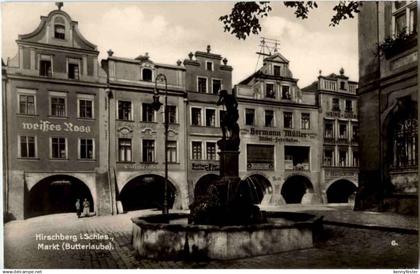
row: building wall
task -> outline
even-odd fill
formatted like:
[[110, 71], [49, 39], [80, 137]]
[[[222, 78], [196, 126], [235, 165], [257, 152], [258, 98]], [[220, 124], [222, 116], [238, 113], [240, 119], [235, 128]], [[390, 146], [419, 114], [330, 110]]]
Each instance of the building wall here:
[[[359, 104], [360, 140], [361, 160], [360, 164], [361, 168], [359, 177], [360, 187], [356, 201], [356, 209], [390, 210], [404, 213], [417, 212], [417, 199], [413, 199], [415, 193], [418, 188], [418, 178], [415, 169], [398, 168], [404, 170], [405, 175], [400, 174], [396, 175], [392, 169], [390, 162], [393, 156], [389, 149], [389, 142], [394, 142], [389, 134], [395, 127], [390, 124], [391, 120], [396, 119], [399, 110], [404, 109], [403, 102], [409, 101], [414, 105], [417, 101], [417, 34], [412, 34], [411, 23], [412, 17], [408, 16], [411, 11], [416, 12], [416, 2], [410, 3], [401, 9], [397, 10], [394, 2], [379, 2], [379, 4], [373, 3], [368, 3], [362, 7], [359, 17], [359, 68], [360, 78], [358, 94], [360, 99]], [[375, 46], [383, 44], [385, 38], [396, 34], [397, 30], [395, 19], [397, 15], [405, 13], [407, 22], [406, 39], [404, 43], [390, 51], [381, 50], [381, 55], [373, 54], [379, 50]], [[415, 107], [411, 112], [417, 112], [417, 107]], [[398, 193], [403, 189], [404, 194]], [[399, 182], [404, 182], [401, 186]]]

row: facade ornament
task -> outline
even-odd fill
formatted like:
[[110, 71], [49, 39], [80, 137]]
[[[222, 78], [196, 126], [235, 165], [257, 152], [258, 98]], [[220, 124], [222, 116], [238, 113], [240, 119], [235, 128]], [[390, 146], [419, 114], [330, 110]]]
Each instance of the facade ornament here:
[[64, 5], [63, 2], [57, 2], [54, 4], [58, 7], [58, 11], [59, 9], [60, 11], [63, 6]]
[[182, 61], [178, 59], [177, 61], [177, 65], [180, 66], [181, 66], [182, 62]]
[[192, 59], [194, 55], [191, 51], [188, 55], [190, 60], [192, 60]]
[[211, 46], [209, 45], [207, 45], [207, 53], [210, 53], [211, 49]]
[[223, 59], [223, 64], [226, 65], [227, 65], [228, 61], [228, 59], [226, 58]]
[[109, 49], [107, 52], [109, 57], [113, 56], [113, 55], [114, 51], [113, 53], [112, 49]]

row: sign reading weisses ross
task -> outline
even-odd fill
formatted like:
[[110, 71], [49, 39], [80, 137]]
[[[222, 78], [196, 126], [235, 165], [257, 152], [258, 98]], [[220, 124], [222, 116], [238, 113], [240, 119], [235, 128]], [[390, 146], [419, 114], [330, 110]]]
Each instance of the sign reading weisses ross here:
[[89, 133], [91, 132], [91, 128], [90, 126], [80, 125], [76, 125], [70, 122], [64, 122], [61, 124], [55, 124], [45, 120], [40, 120], [38, 123], [22, 122], [22, 128], [26, 130], [36, 130], [44, 132], [52, 131], [61, 132], [59, 131], [70, 132], [74, 132]]

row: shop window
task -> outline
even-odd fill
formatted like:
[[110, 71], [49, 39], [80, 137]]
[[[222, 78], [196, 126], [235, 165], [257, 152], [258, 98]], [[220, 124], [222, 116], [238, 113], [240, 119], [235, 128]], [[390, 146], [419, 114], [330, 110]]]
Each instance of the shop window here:
[[309, 170], [309, 147], [297, 146], [285, 146], [285, 165], [284, 165], [286, 170]]
[[51, 138], [51, 157], [54, 159], [66, 159], [67, 157], [66, 138], [58, 137], [55, 137]]
[[217, 79], [212, 79], [212, 93], [217, 95], [221, 89], [221, 85], [222, 86], [221, 80]]
[[62, 97], [52, 97], [50, 98], [51, 104], [51, 116], [60, 117], [65, 117], [66, 115], [66, 98]]
[[207, 160], [216, 160], [216, 143], [211, 142], [207, 142], [206, 144]]
[[247, 147], [247, 169], [250, 170], [273, 170], [274, 168], [274, 146], [272, 145], [256, 145], [248, 144]]
[[142, 121], [145, 122], [154, 122], [155, 118], [154, 116], [155, 112], [153, 108], [152, 104], [147, 103], [143, 103], [142, 106]]
[[271, 110], [265, 110], [265, 127], [273, 127], [274, 125], [274, 112]]
[[132, 115], [132, 105], [131, 101], [118, 101], [118, 119], [121, 120], [133, 120]]
[[193, 142], [192, 143], [192, 160], [201, 160], [202, 158], [202, 143], [200, 142], [195, 141]]
[[33, 136], [20, 136], [20, 157], [23, 158], [32, 158], [36, 157], [36, 146], [35, 137]]
[[191, 124], [194, 126], [200, 126], [202, 125], [201, 120], [201, 108], [193, 108], [195, 107], [191, 108]]
[[293, 116], [292, 112], [284, 112], [283, 115], [284, 124], [284, 128], [289, 128], [289, 129], [293, 128]]
[[142, 150], [143, 154], [142, 161], [145, 163], [154, 163], [155, 161], [155, 141], [153, 140], [143, 140], [143, 146]]
[[131, 139], [125, 138], [120, 138], [119, 141], [119, 161], [122, 162], [131, 162], [132, 160], [132, 143]]
[[198, 77], [197, 80], [197, 91], [200, 93], [207, 93], [207, 78], [202, 77]]
[[168, 141], [167, 146], [167, 155], [168, 163], [177, 163], [177, 142], [175, 141]]
[[265, 94], [266, 98], [275, 98], [274, 84], [268, 83], [266, 85], [266, 92]]
[[282, 99], [289, 100], [291, 99], [290, 91], [290, 87], [288, 86], [281, 86], [282, 92]]
[[310, 129], [310, 114], [308, 113], [302, 113], [301, 116], [301, 128], [304, 129]]
[[254, 125], [255, 114], [255, 110], [253, 109], [246, 109], [245, 112], [245, 125], [252, 126]]
[[94, 157], [94, 146], [93, 139], [80, 139], [80, 150], [79, 158], [82, 159], [93, 159]]
[[22, 114], [34, 115], [35, 113], [35, 96], [33, 95], [19, 95], [19, 113]]

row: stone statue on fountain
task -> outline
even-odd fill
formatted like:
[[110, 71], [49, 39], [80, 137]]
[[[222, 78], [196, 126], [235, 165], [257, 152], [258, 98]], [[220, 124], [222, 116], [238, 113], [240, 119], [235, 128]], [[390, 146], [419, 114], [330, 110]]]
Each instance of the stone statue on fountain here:
[[266, 219], [255, 204], [259, 202], [255, 198], [253, 187], [239, 179], [239, 160], [240, 130], [237, 122], [239, 117], [237, 101], [234, 94], [230, 94], [225, 90], [221, 90], [217, 104], [225, 106], [226, 112], [221, 120], [222, 138], [217, 142], [219, 149], [220, 174], [219, 178], [210, 183], [205, 196], [194, 197], [194, 201], [190, 206], [191, 212], [189, 222], [195, 224], [228, 225], [237, 225], [261, 223]]

